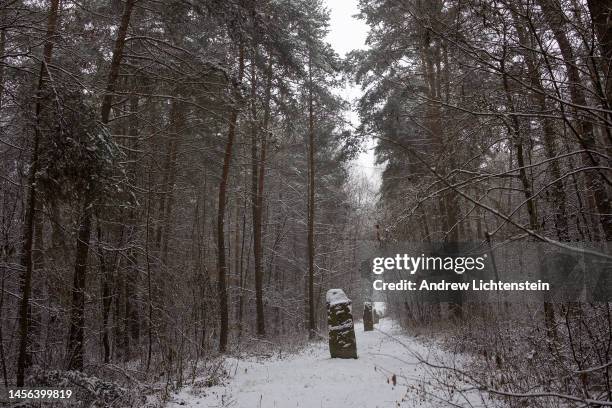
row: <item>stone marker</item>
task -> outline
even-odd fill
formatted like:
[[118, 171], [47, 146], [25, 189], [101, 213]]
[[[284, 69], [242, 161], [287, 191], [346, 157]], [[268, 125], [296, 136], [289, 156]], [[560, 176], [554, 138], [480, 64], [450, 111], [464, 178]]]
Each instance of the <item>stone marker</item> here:
[[329, 345], [330, 353], [332, 358], [357, 358], [356, 342], [353, 322], [351, 301], [341, 289], [330, 289], [326, 295], [326, 299], [328, 315], [329, 341]]
[[372, 304], [369, 302], [365, 302], [364, 305], [363, 319], [364, 331], [372, 331], [373, 329], [373, 315]]

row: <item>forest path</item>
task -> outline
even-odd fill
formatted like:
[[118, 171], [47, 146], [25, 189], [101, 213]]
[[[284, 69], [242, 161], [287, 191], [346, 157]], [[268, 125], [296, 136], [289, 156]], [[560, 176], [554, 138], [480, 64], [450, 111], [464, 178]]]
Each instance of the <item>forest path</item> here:
[[[362, 322], [355, 325], [358, 354], [359, 359], [330, 359], [327, 342], [320, 342], [295, 355], [289, 355], [281, 359], [251, 360], [230, 360], [228, 365], [235, 374], [227, 385], [195, 390], [187, 388], [180, 392], [167, 407], [223, 407], [250, 408], [263, 407], [350, 408], [365, 407], [370, 408], [381, 407], [414, 406], [424, 407], [413, 390], [407, 395], [407, 384], [418, 386], [420, 381], [427, 380], [427, 369], [412, 355], [411, 351], [427, 356], [429, 350], [401, 332], [396, 323], [388, 319], [382, 319], [374, 331], [364, 332]], [[399, 384], [393, 387], [391, 379], [394, 373]]]

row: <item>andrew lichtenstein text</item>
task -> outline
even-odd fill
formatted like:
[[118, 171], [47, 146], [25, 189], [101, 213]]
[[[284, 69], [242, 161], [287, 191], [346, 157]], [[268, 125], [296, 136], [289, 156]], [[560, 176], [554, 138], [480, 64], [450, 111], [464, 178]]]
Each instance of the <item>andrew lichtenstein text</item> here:
[[[373, 284], [374, 290], [379, 291], [488, 291], [550, 291], [550, 283], [539, 280], [533, 282], [528, 280], [517, 282], [506, 282], [499, 280], [490, 280], [474, 279], [469, 282], [453, 282], [445, 280], [434, 282], [423, 279], [417, 282], [405, 278], [394, 282], [386, 282], [382, 279], [374, 279]], [[486, 255], [478, 257], [440, 257], [423, 255], [415, 257], [404, 254], [398, 254], [393, 257], [377, 257], [372, 259], [372, 272], [376, 275], [380, 275], [389, 270], [404, 271], [414, 276], [418, 271], [452, 271], [459, 275], [472, 271], [481, 271], [485, 269]]]

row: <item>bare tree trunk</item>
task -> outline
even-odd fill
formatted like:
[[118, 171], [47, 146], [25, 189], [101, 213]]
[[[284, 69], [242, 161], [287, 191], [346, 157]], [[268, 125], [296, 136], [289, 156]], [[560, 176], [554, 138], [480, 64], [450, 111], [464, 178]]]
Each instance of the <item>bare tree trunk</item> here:
[[239, 270], [239, 293], [238, 316], [238, 335], [240, 339], [242, 337], [243, 325], [244, 296], [245, 279], [244, 258], [244, 253], [246, 233], [246, 226], [247, 200], [245, 196], [242, 214], [242, 236], [240, 249]]
[[83, 370], [84, 348], [84, 322], [85, 290], [85, 283], [92, 217], [92, 207], [89, 199], [85, 199], [81, 215], [82, 219], [80, 224], [77, 241], [75, 267], [72, 291], [72, 301], [70, 323], [70, 330], [68, 348], [68, 359], [69, 357], [68, 369]]
[[612, 24], [610, 24], [612, 17], [612, 0], [587, 0], [587, 3], [591, 17], [599, 42], [600, 50], [603, 58], [602, 71], [604, 72], [605, 92], [608, 108], [612, 107], [612, 78], [609, 71], [612, 64]]
[[[36, 280], [37, 274], [44, 268], [44, 249], [43, 230], [44, 226], [43, 209], [44, 211], [42, 200], [38, 199], [34, 211], [34, 224], [33, 228], [34, 238], [32, 252], [32, 282]], [[42, 329], [40, 322], [41, 320], [41, 312], [40, 308], [35, 308], [31, 303], [28, 308], [29, 333], [28, 336], [28, 350], [37, 350], [36, 341], [40, 336]], [[40, 287], [32, 285], [30, 297], [35, 299], [40, 297]], [[32, 353], [28, 353], [28, 365], [32, 364]]]
[[[100, 269], [101, 289], [102, 303], [102, 334], [103, 356], [103, 362], [107, 365], [110, 361], [110, 341], [109, 334], [110, 330], [109, 325], [111, 301], [111, 288], [110, 288], [112, 277], [110, 273], [111, 269], [106, 261], [101, 245], [98, 246]], [[97, 235], [98, 243], [102, 243], [102, 235], [100, 221], [98, 218], [97, 227]]]
[[[126, 279], [126, 321], [127, 325], [126, 330], [129, 334], [128, 339], [130, 343], [134, 342], [137, 347], [140, 342], [140, 323], [138, 302], [136, 298], [137, 285], [139, 276], [139, 272], [137, 251], [131, 244], [127, 255], [130, 271]], [[128, 132], [132, 143], [137, 143], [138, 133], [138, 119], [136, 115], [138, 111], [139, 99], [137, 95], [130, 95], [130, 115], [128, 123], [129, 127]], [[136, 210], [132, 209], [130, 212], [128, 224], [130, 233], [127, 238], [129, 242], [134, 242], [136, 238], [137, 228], [137, 219]], [[129, 359], [129, 351], [127, 354]]]
[[251, 150], [252, 162], [251, 181], [252, 187], [251, 196], [252, 206], [253, 246], [255, 274], [256, 319], [257, 333], [258, 336], [265, 336], [265, 325], [263, 301], [263, 279], [262, 256], [262, 242], [261, 215], [259, 183], [258, 171], [259, 172], [257, 148], [258, 130], [256, 102], [257, 94], [256, 62], [257, 58], [257, 50], [255, 45], [253, 48], [253, 59], [251, 65]]
[[[136, 294], [136, 288], [139, 274], [138, 261], [135, 249], [131, 247], [126, 254], [128, 269], [125, 278], [125, 317], [124, 321], [125, 349], [125, 361], [129, 361], [131, 357], [133, 346], [138, 346], [140, 337], [140, 330], [138, 314], [138, 303], [135, 298]], [[135, 227], [133, 226], [129, 228], [130, 232], [128, 238], [134, 235]]]
[[[76, 257], [72, 307], [69, 340], [69, 369], [83, 370], [84, 307], [84, 297], [85, 277], [87, 269], [87, 262], [91, 229], [93, 198], [86, 196], [83, 207], [83, 214], [80, 226], [76, 248]], [[108, 125], [114, 92], [118, 77], [126, 39], [127, 31], [136, 0], [128, 0], [126, 1], [115, 44], [105, 94], [102, 101], [101, 112], [101, 121], [103, 125]]]
[[265, 93], [264, 109], [265, 109], [260, 140], [260, 152], [258, 158], [257, 151], [257, 144], [258, 134], [256, 116], [256, 88], [257, 84], [256, 77], [255, 64], [252, 65], [253, 69], [251, 74], [252, 80], [251, 100], [252, 104], [252, 173], [252, 201], [253, 223], [253, 243], [255, 270], [255, 289], [256, 299], [257, 333], [260, 336], [265, 336], [265, 319], [263, 299], [263, 231], [262, 227], [263, 211], [263, 202], [265, 179], [265, 166], [267, 143], [267, 129], [270, 115], [271, 69], [272, 61], [270, 57], [267, 70], [267, 80]]
[[163, 168], [163, 180], [162, 185], [165, 190], [161, 195], [160, 200], [157, 231], [156, 238], [157, 249], [159, 250], [162, 267], [166, 267], [171, 224], [170, 220], [174, 202], [174, 185], [176, 180], [177, 160], [177, 156], [180, 138], [179, 134], [181, 130], [182, 120], [182, 113], [179, 101], [171, 100], [170, 119], [171, 124], [165, 153], [166, 159]]
[[[217, 283], [219, 299], [220, 327], [219, 342], [219, 351], [225, 353], [227, 346], [229, 322], [227, 284], [226, 280], [227, 274], [227, 268], [225, 242], [225, 217], [226, 199], [230, 168], [231, 163], [238, 116], [238, 109], [235, 105], [231, 111], [221, 179], [219, 187], [217, 223], [218, 274], [218, 279]], [[239, 71], [237, 81], [235, 85], [235, 96], [238, 97], [240, 92], [239, 87], [243, 77], [244, 69], [244, 49], [241, 43], [239, 51]], [[237, 99], [233, 103], [238, 104]]]
[[315, 155], [314, 151], [315, 147], [314, 138], [315, 138], [314, 121], [313, 81], [312, 74], [312, 59], [309, 54], [309, 88], [308, 92], [309, 126], [308, 171], [308, 218], [307, 223], [308, 227], [308, 266], [309, 270], [308, 279], [308, 304], [309, 338], [314, 339], [316, 335], [316, 325], [314, 295], [314, 262], [315, 252], [314, 229], [315, 205], [315, 163], [314, 159]]
[[151, 268], [149, 252], [150, 236], [149, 238], [150, 230], [150, 218], [151, 196], [151, 171], [149, 167], [147, 187], [148, 190], [147, 195], [145, 235], [145, 257], [147, 276], [147, 315], [148, 319], [147, 332], [147, 349], [146, 370], [147, 374], [150, 368], [152, 354], [152, 345], [153, 341], [152, 336], [153, 317], [152, 312], [152, 289]]
[[[0, 363], [2, 366], [3, 379], [5, 388], [8, 388], [8, 377], [4, 345], [3, 324], [4, 317], [3, 314], [4, 298], [7, 266], [10, 258], [9, 251], [5, 250], [3, 254], [4, 256], [3, 262], [4, 264], [1, 268], [2, 274], [0, 280]], [[3, 105], [2, 103], [4, 86], [4, 66], [0, 64], [0, 111]], [[0, 32], [0, 56], [3, 56], [5, 52], [6, 40], [6, 30], [3, 28]], [[5, 19], [4, 10], [0, 15], [0, 25], [4, 25]]]
[[[446, 153], [448, 158], [444, 167], [450, 172], [456, 167], [454, 147], [447, 142], [443, 128], [443, 120], [441, 105], [444, 101], [443, 88], [446, 93], [446, 104], [450, 100], [450, 72], [448, 72], [448, 54], [441, 38], [435, 38], [427, 27], [421, 27], [420, 38], [420, 54], [423, 73], [427, 84], [426, 91], [429, 101], [426, 105], [427, 117], [425, 121], [428, 132], [433, 141], [434, 151], [438, 155]], [[441, 223], [445, 233], [444, 242], [455, 243], [459, 241], [459, 232], [458, 223], [460, 214], [458, 197], [457, 193], [451, 190], [441, 195], [440, 202]], [[438, 20], [442, 14], [442, 2], [429, 2], [418, 0], [417, 7], [423, 18]], [[463, 314], [462, 305], [463, 301], [461, 293], [457, 292], [448, 306], [454, 318], [461, 318]], [[444, 68], [442, 68], [442, 62], [443, 56], [445, 60]]]
[[30, 162], [30, 172], [28, 180], [29, 195], [26, 206], [26, 217], [24, 227], [24, 240], [21, 263], [24, 270], [21, 286], [21, 300], [19, 312], [19, 352], [18, 356], [16, 385], [21, 388], [24, 384], [25, 374], [29, 359], [28, 341], [29, 333], [29, 317], [31, 289], [32, 285], [34, 228], [35, 218], [35, 210], [37, 206], [36, 175], [38, 168], [39, 145], [41, 136], [39, 125], [43, 105], [41, 100], [45, 82], [48, 75], [48, 65], [51, 60], [53, 48], [52, 38], [55, 34], [58, 16], [59, 0], [52, 0], [48, 17], [46, 37], [43, 53], [43, 61], [40, 68], [35, 109], [36, 121], [32, 155]]
[[106, 125], [109, 121], [111, 107], [117, 80], [119, 76], [119, 72], [123, 54], [127, 32], [134, 6], [137, 0], [126, 0], [125, 6], [115, 42], [111, 64], [105, 94], [103, 98], [101, 110], [101, 122]]
[[[265, 177], [265, 168], [267, 149], [267, 136], [270, 117], [270, 108], [272, 77], [272, 58], [270, 55], [267, 70], [267, 80], [265, 92], [264, 113], [260, 146], [257, 195], [256, 200], [256, 221], [258, 225], [258, 245], [254, 248], [259, 254], [259, 282], [260, 292], [262, 292], [264, 250], [263, 249], [263, 230], [262, 226], [264, 199]], [[263, 293], [260, 294], [261, 300], [257, 305], [257, 313], [261, 315], [260, 324], [258, 321], [258, 334], [265, 335], [264, 316]]]
[[[539, 225], [537, 219], [536, 206], [532, 197], [533, 193], [531, 183], [527, 174], [525, 166], [524, 151], [523, 153], [524, 146], [523, 135], [521, 131], [519, 119], [516, 115], [512, 115], [508, 127], [516, 149], [516, 158], [519, 169], [519, 177], [521, 181], [523, 189], [523, 194], [526, 200], [526, 204], [529, 218], [529, 223], [530, 227], [533, 231], [537, 231]], [[515, 112], [515, 108], [508, 81], [508, 77], [505, 66], [506, 57], [500, 59], [503, 85], [505, 91], [506, 101], [510, 112]]]

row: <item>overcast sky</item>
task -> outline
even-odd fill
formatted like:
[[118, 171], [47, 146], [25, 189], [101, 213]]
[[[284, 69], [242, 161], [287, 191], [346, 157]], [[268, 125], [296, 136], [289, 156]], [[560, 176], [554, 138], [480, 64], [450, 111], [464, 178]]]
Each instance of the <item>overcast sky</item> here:
[[365, 41], [367, 34], [368, 28], [364, 21], [352, 17], [359, 12], [357, 0], [325, 0], [326, 6], [331, 11], [330, 30], [328, 40], [335, 48], [338, 53], [342, 56], [351, 50], [365, 47]]
[[[344, 57], [346, 53], [354, 49], [361, 49], [366, 47], [365, 44], [368, 28], [364, 21], [353, 17], [359, 12], [358, 5], [358, 0], [325, 0], [326, 6], [330, 11], [330, 23], [329, 32], [327, 39], [341, 57]], [[380, 182], [380, 170], [374, 167], [373, 141], [368, 143], [368, 151], [362, 154], [355, 160], [353, 164], [357, 172], [363, 172], [378, 186]], [[352, 101], [361, 95], [360, 87], [348, 84], [341, 92], [342, 96]], [[358, 125], [358, 118], [355, 112], [350, 113], [349, 118], [354, 125]]]

